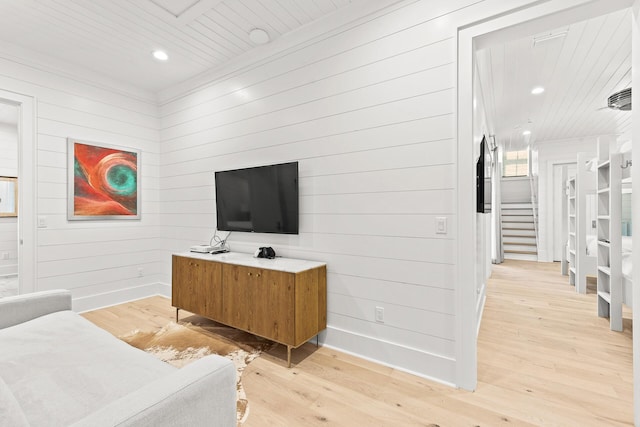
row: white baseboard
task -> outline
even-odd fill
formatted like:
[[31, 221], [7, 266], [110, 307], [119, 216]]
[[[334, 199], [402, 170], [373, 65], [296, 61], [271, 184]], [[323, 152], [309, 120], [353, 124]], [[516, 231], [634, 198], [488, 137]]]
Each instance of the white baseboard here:
[[120, 304], [153, 296], [158, 295], [171, 297], [171, 286], [163, 283], [151, 283], [135, 287], [132, 287], [111, 292], [73, 299], [72, 304], [73, 310], [80, 313], [95, 310]]
[[352, 355], [405, 372], [452, 387], [456, 387], [455, 380], [455, 374], [456, 360], [452, 358], [431, 353], [362, 335], [328, 326], [326, 330], [321, 333], [321, 341], [323, 346]]

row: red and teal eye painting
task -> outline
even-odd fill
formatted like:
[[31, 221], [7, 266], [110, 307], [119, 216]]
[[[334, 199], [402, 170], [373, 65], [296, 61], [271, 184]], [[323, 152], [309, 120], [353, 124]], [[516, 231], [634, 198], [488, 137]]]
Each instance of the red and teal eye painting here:
[[94, 145], [70, 140], [69, 144], [70, 156], [69, 163], [71, 179], [71, 169], [73, 174], [69, 207], [71, 211], [70, 219], [134, 219], [139, 218], [139, 152], [111, 147]]

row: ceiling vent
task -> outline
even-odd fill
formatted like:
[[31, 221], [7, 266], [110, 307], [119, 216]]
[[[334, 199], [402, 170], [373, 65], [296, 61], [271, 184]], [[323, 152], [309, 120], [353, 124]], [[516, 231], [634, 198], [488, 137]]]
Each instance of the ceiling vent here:
[[631, 110], [632, 106], [632, 88], [627, 88], [615, 93], [608, 97], [608, 107], [612, 109], [627, 111]]

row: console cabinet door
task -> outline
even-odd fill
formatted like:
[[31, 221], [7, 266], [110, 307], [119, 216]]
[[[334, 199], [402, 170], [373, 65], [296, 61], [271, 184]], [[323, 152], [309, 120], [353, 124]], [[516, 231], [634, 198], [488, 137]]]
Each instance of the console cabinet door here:
[[256, 334], [284, 344], [294, 345], [294, 305], [295, 275], [291, 273], [268, 270], [257, 270], [253, 275], [252, 287], [253, 299], [253, 316], [251, 320], [252, 331]]
[[220, 263], [184, 257], [174, 256], [172, 264], [172, 305], [179, 308], [216, 320], [222, 317], [222, 290], [221, 275], [222, 267]]
[[223, 267], [222, 277], [224, 301], [223, 308], [222, 323], [250, 332], [250, 320], [252, 316], [250, 300], [252, 299], [251, 284], [252, 275], [254, 269], [237, 265], [231, 265], [225, 264]]
[[237, 265], [223, 265], [223, 291], [225, 299], [223, 309], [223, 323], [236, 327], [255, 334], [285, 344], [292, 344], [294, 336], [294, 274]]

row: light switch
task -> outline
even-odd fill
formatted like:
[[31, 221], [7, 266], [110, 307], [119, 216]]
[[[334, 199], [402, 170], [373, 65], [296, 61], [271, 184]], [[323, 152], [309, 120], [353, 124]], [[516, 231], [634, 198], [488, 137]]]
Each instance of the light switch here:
[[447, 234], [447, 218], [445, 217], [436, 217], [436, 234]]
[[47, 218], [44, 216], [39, 216], [37, 220], [38, 222], [38, 228], [46, 228], [47, 226]]

